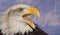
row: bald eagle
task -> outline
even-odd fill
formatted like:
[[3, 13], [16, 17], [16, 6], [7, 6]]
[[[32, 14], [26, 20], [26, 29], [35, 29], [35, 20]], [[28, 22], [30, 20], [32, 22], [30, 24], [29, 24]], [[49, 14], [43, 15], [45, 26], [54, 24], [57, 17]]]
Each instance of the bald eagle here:
[[35, 23], [31, 20], [30, 15], [34, 14], [38, 16], [39, 16], [39, 12], [38, 9], [37, 9], [34, 7], [28, 6], [30, 5], [22, 4], [18, 4], [14, 5], [12, 7], [8, 8], [8, 10], [3, 14], [5, 15], [1, 16], [1, 17], [0, 21], [1, 19], [0, 27], [0, 35], [47, 35], [47, 33], [46, 33], [39, 28], [36, 24], [33, 24]]

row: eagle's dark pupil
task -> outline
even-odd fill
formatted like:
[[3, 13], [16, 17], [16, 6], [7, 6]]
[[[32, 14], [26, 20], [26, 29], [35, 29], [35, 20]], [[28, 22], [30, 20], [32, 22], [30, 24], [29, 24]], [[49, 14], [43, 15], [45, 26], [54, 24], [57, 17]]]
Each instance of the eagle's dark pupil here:
[[19, 8], [20, 11], [24, 10], [22, 9], [24, 8]]

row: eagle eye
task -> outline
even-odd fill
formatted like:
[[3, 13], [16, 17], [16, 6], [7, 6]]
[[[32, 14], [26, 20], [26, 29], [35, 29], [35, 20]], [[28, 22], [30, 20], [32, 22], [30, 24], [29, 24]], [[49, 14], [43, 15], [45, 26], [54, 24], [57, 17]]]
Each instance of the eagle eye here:
[[20, 8], [17, 10], [22, 11], [23, 11], [23, 8]]
[[25, 9], [22, 8], [17, 8], [15, 11], [21, 12]]

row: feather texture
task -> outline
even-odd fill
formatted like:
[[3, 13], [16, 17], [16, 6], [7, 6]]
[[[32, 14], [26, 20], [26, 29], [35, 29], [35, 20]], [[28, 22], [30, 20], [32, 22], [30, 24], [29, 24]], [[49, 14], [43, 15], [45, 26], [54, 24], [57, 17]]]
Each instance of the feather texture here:
[[[8, 35], [47, 35], [47, 33], [46, 33], [40, 29], [36, 26], [35, 29], [34, 29], [27, 24], [27, 23], [22, 20], [24, 18], [22, 17], [25, 12], [29, 12], [28, 9], [29, 8], [31, 7], [27, 5], [18, 5], [20, 4], [13, 6], [6, 11], [3, 15], [2, 17], [1, 15], [0, 22], [1, 20], [0, 27], [0, 35], [5, 35], [3, 34]], [[18, 9], [22, 8], [25, 9], [21, 12], [18, 11], [21, 11], [17, 9], [20, 8]]]

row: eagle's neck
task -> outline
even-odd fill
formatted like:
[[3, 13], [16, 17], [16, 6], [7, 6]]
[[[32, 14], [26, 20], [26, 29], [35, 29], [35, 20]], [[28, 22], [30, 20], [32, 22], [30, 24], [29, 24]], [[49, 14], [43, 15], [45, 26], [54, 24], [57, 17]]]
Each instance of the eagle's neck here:
[[14, 33], [12, 34], [16, 33], [15, 34], [19, 32], [23, 34], [26, 32], [27, 34], [30, 30], [31, 33], [33, 30], [30, 26], [25, 23], [26, 22], [21, 21], [21, 17], [19, 16], [15, 17], [9, 17], [9, 22], [8, 20], [10, 29], [6, 28], [11, 32], [8, 33]]

